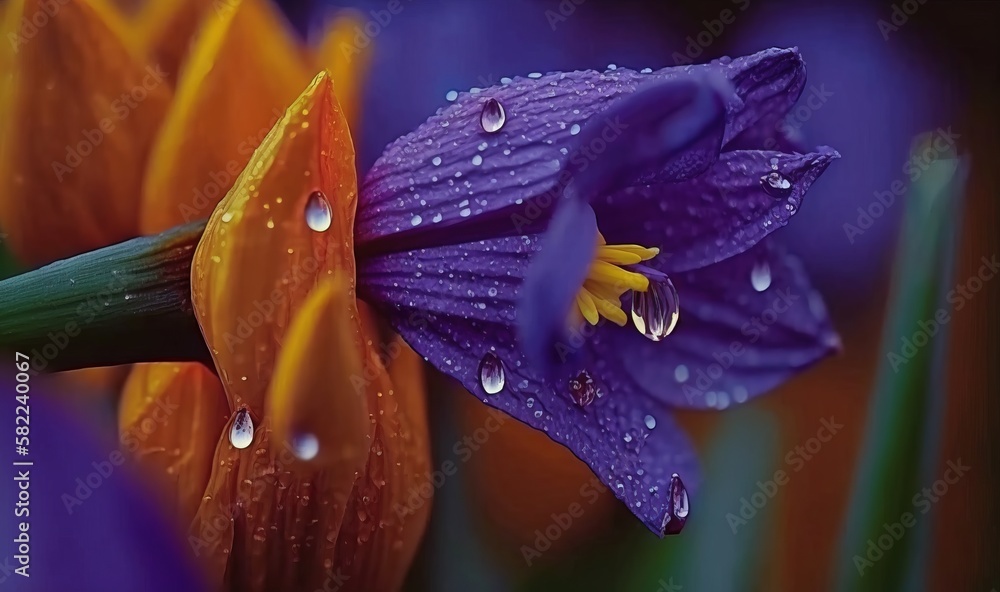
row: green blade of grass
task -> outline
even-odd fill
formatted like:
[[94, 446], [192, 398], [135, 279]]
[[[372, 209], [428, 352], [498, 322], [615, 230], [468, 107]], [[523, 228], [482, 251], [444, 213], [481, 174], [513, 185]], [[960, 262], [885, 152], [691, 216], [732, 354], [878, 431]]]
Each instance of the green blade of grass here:
[[919, 558], [925, 552], [927, 525], [913, 526], [930, 520], [915, 507], [914, 495], [928, 485], [937, 463], [941, 400], [940, 377], [942, 371], [944, 331], [940, 326], [921, 346], [913, 340], [945, 306], [941, 287], [950, 284], [957, 208], [964, 181], [964, 167], [956, 158], [933, 161], [912, 185], [907, 199], [903, 231], [896, 260], [894, 280], [882, 342], [884, 355], [872, 400], [838, 559], [838, 590], [848, 591], [912, 589], [903, 583], [922, 580], [907, 573], [920, 568]]

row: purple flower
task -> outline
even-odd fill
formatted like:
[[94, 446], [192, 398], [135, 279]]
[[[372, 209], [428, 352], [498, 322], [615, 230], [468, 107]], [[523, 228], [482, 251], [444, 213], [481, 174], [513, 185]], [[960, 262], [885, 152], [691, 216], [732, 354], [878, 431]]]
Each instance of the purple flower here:
[[687, 514], [687, 497], [678, 475], [690, 486], [697, 483], [696, 461], [690, 443], [669, 414], [670, 408], [721, 409], [764, 392], [835, 350], [838, 343], [819, 298], [810, 287], [797, 261], [765, 238], [800, 208], [804, 192], [838, 153], [826, 147], [807, 153], [754, 150], [752, 146], [792, 147], [788, 140], [770, 136], [805, 85], [804, 65], [796, 50], [771, 49], [748, 57], [703, 65], [637, 72], [626, 69], [528, 75], [458, 99], [408, 135], [391, 144], [370, 171], [361, 190], [355, 231], [360, 295], [382, 311], [414, 349], [478, 397], [568, 446], [654, 533], [677, 533]]

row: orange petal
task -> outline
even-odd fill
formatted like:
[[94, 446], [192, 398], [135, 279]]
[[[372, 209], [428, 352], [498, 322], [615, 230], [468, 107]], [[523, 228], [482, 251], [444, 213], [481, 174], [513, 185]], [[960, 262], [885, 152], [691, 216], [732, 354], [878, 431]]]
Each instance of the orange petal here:
[[167, 505], [187, 526], [201, 503], [209, 476], [217, 442], [230, 413], [219, 379], [199, 363], [157, 363], [135, 365], [124, 386], [119, 411], [119, 428], [123, 445], [158, 484], [156, 490], [163, 493]]
[[[0, 219], [14, 252], [28, 264], [41, 264], [137, 235], [137, 213], [142, 171], [152, 140], [172, 92], [157, 64], [145, 65], [132, 56], [122, 40], [122, 23], [114, 11], [96, 0], [67, 0], [54, 12], [45, 0], [18, 0], [9, 8], [17, 17], [2, 37], [15, 43], [11, 79], [0, 114], [4, 123], [0, 140]], [[37, 20], [43, 27], [19, 18], [23, 14]]]
[[88, 393], [96, 397], [107, 398], [115, 397], [120, 390], [130, 371], [129, 365], [118, 366], [85, 368], [73, 371], [61, 372], [56, 375], [57, 380], [75, 388], [73, 392], [82, 393]]
[[210, 10], [213, 5], [228, 6], [228, 2], [219, 2], [215, 0], [146, 0], [133, 21], [129, 44], [143, 54], [150, 56], [168, 73], [171, 83], [176, 83], [182, 65], [187, 57], [194, 34], [202, 20], [217, 16], [217, 11]]
[[[375, 349], [369, 344], [370, 368], [381, 368], [387, 360], [391, 377], [382, 372], [377, 373], [369, 383], [369, 395], [377, 415], [375, 438], [365, 471], [360, 479], [342, 528], [334, 568], [351, 590], [395, 590], [400, 588], [424, 533], [429, 516], [434, 487], [431, 481], [430, 452], [422, 361], [402, 340], [397, 337]], [[320, 585], [333, 583], [324, 580]]]
[[[287, 332], [270, 387], [266, 412], [271, 417], [276, 438], [291, 443], [299, 458], [332, 473], [335, 480], [350, 483], [363, 467], [371, 445], [372, 423], [369, 419], [369, 408], [363, 381], [366, 370], [362, 362], [362, 353], [365, 349], [361, 336], [357, 310], [347, 282], [342, 276], [319, 283], [296, 314]], [[348, 487], [339, 503], [346, 503]]]
[[349, 9], [340, 11], [328, 25], [316, 53], [319, 67], [328, 69], [333, 79], [335, 89], [346, 116], [356, 136], [360, 121], [360, 109], [361, 93], [371, 60], [372, 44], [370, 40], [362, 48], [354, 39], [368, 22], [363, 14], [358, 11]]
[[175, 98], [153, 150], [144, 185], [141, 227], [144, 233], [160, 232], [181, 223], [206, 218], [231, 187], [257, 147], [309, 79], [294, 42], [276, 8], [263, 0], [225, 0], [225, 7], [205, 20], [197, 36], [175, 92]]
[[294, 312], [304, 303], [307, 295], [319, 280], [340, 269], [354, 294], [353, 222], [357, 189], [353, 147], [344, 117], [334, 95], [329, 76], [321, 72], [275, 125], [225, 198], [214, 211], [195, 254], [192, 269], [192, 293], [195, 312], [234, 409], [245, 404], [259, 417], [281, 343]]

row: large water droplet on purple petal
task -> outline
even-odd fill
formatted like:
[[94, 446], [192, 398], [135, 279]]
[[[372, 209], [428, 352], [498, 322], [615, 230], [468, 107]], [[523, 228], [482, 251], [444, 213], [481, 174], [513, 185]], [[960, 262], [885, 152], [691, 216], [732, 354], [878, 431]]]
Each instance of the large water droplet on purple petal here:
[[649, 279], [649, 289], [645, 292], [633, 291], [631, 315], [633, 323], [638, 331], [652, 341], [660, 341], [674, 330], [679, 318], [679, 297], [676, 289], [668, 277]]
[[687, 492], [682, 481], [676, 473], [672, 475], [668, 488], [668, 507], [661, 527], [663, 535], [669, 535], [678, 534], [682, 531], [689, 513], [689, 501]]
[[487, 394], [492, 395], [499, 393], [504, 388], [505, 382], [505, 374], [502, 362], [497, 355], [489, 351], [482, 359], [479, 366], [480, 383], [483, 389]]
[[506, 121], [506, 116], [505, 111], [501, 103], [497, 100], [493, 98], [489, 98], [485, 103], [481, 115], [481, 125], [484, 131], [488, 133], [493, 133], [497, 132], [502, 128]]
[[570, 393], [574, 401], [581, 407], [585, 407], [592, 403], [596, 397], [600, 396], [599, 389], [592, 377], [587, 371], [583, 371], [569, 382]]
[[309, 228], [317, 232], [323, 232], [329, 229], [332, 223], [332, 210], [329, 202], [323, 192], [318, 190], [312, 192], [308, 198], [305, 207], [305, 220]]
[[244, 406], [236, 412], [230, 431], [229, 438], [232, 445], [238, 449], [246, 449], [252, 442], [254, 434], [254, 428], [252, 420], [247, 410]]
[[762, 176], [760, 180], [761, 185], [765, 192], [769, 195], [776, 198], [784, 198], [791, 194], [792, 190], [792, 182], [778, 171], [772, 171], [772, 172]]

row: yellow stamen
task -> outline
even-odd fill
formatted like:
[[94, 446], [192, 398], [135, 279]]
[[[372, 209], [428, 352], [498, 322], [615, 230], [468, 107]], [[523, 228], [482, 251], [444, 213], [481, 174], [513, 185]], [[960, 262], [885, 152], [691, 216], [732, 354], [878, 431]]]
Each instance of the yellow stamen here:
[[577, 305], [583, 318], [591, 325], [596, 325], [602, 316], [620, 326], [626, 325], [628, 317], [621, 307], [621, 296], [628, 290], [644, 292], [649, 288], [649, 280], [642, 274], [624, 269], [620, 266], [637, 264], [655, 257], [659, 252], [659, 248], [649, 248], [638, 245], [608, 245], [603, 236], [599, 234], [597, 250], [586, 279], [577, 297]]
[[583, 288], [577, 296], [577, 303], [584, 318], [591, 324], [596, 324], [599, 319], [599, 313], [595, 303], [594, 299], [587, 289]]

